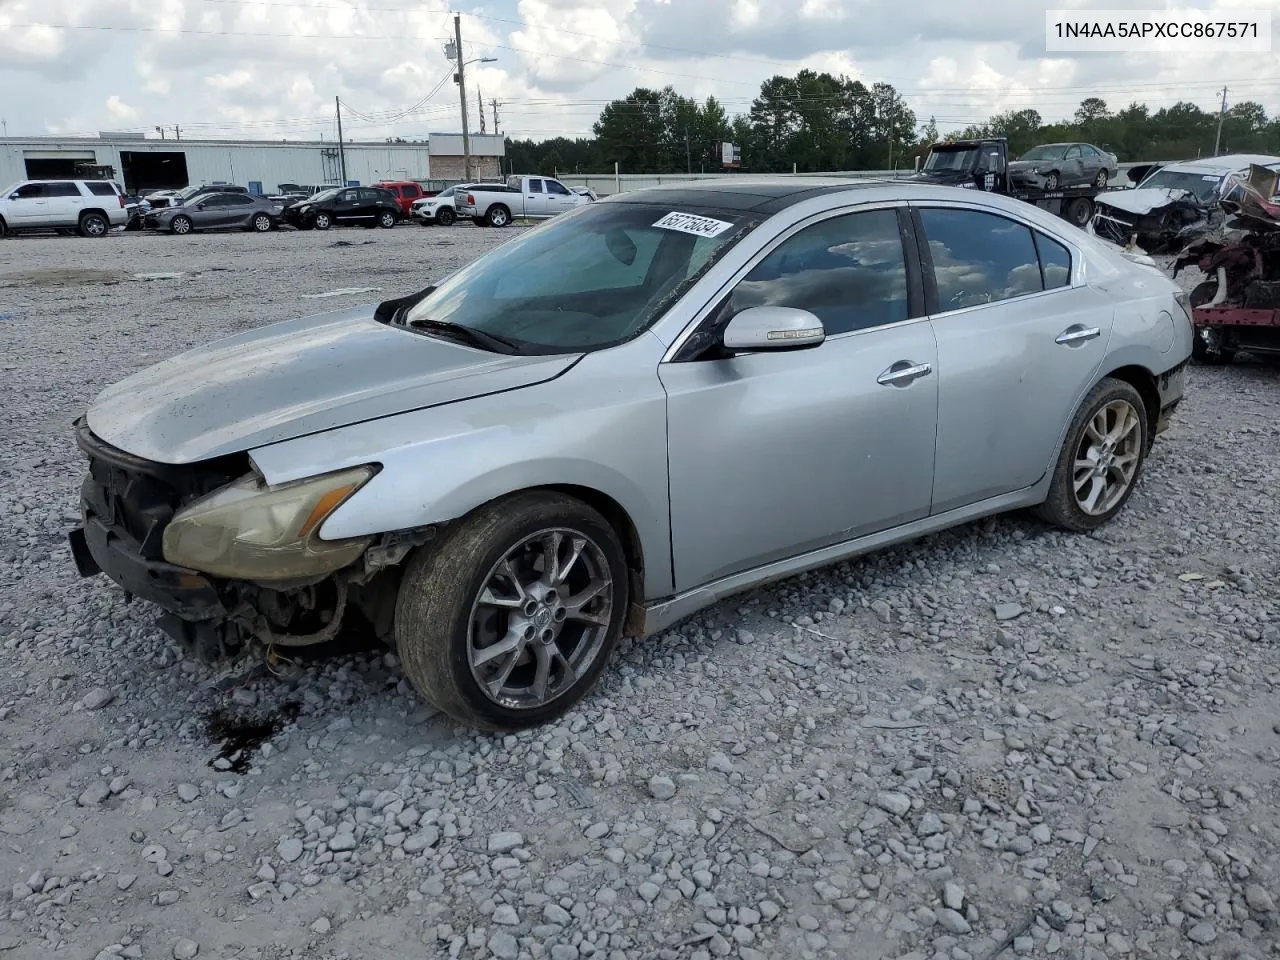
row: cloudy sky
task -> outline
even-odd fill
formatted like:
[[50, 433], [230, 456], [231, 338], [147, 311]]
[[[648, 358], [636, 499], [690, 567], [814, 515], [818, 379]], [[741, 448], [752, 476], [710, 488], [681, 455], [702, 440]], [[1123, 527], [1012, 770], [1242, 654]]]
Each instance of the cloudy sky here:
[[[1156, 108], [1187, 98], [1211, 110], [1225, 84], [1229, 103], [1251, 98], [1280, 114], [1280, 39], [1269, 53], [1045, 54], [1045, 6], [1023, 0], [909, 0], [491, 0], [481, 4], [454, 0], [462, 17], [465, 57], [497, 60], [468, 67], [470, 121], [477, 122], [476, 89], [486, 101], [486, 124], [493, 131], [491, 99], [498, 98], [501, 129], [511, 136], [587, 135], [603, 103], [638, 86], [672, 85], [684, 95], [721, 98], [730, 113], [746, 111], [763, 78], [808, 67], [896, 85], [922, 121], [933, 115], [944, 132], [1009, 108], [1034, 107], [1048, 120], [1069, 116], [1082, 97], [1096, 94], [1115, 108], [1139, 99]], [[445, 0], [0, 0], [0, 112], [9, 135], [95, 134], [101, 130], [140, 130], [181, 125], [183, 137], [333, 138], [333, 96], [342, 96], [348, 138], [412, 137], [460, 127], [458, 95], [442, 48], [454, 25]], [[1197, 0], [1189, 5], [1230, 14], [1268, 8], [1280, 31], [1280, 0]], [[1123, 4], [1052, 0], [1055, 7], [1109, 7]], [[1127, 8], [1164, 8], [1163, 2], [1128, 0]]]

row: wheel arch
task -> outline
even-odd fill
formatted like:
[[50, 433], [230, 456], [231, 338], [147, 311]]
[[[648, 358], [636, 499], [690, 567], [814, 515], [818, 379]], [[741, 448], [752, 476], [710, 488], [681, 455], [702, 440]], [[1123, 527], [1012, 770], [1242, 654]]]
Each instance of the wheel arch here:
[[1131, 363], [1114, 369], [1104, 374], [1099, 380], [1109, 378], [1119, 380], [1128, 383], [1136, 389], [1143, 401], [1147, 418], [1147, 440], [1149, 448], [1154, 440], [1160, 413], [1161, 400], [1155, 374], [1144, 366]]
[[110, 218], [106, 210], [99, 207], [90, 207], [81, 210], [78, 219], [82, 220], [85, 217], [89, 215], [96, 214], [106, 218], [110, 227]]

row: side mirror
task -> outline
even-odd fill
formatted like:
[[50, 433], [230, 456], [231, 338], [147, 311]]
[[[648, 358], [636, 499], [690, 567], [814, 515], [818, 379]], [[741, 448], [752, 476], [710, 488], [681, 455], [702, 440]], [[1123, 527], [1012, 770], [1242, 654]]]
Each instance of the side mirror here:
[[722, 338], [724, 348], [734, 351], [769, 351], [816, 347], [825, 341], [825, 332], [821, 319], [808, 311], [789, 307], [763, 306], [749, 308], [735, 315], [726, 326]]

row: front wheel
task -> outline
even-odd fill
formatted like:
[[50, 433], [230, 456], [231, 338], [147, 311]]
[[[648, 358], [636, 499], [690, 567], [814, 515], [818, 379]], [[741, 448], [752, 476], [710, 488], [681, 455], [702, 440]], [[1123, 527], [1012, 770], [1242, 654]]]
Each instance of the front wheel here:
[[321, 212], [316, 214], [313, 225], [315, 229], [322, 230], [328, 230], [333, 225], [333, 221], [331, 215], [325, 212]]
[[389, 211], [382, 211], [378, 217], [378, 225], [383, 228], [395, 228], [397, 221], [397, 217]]
[[451, 209], [446, 207], [439, 210], [436, 215], [436, 221], [439, 225], [447, 227], [453, 225], [456, 220], [456, 213]]
[[193, 225], [192, 221], [187, 216], [175, 216], [170, 224], [170, 230], [173, 234], [180, 235], [185, 235], [191, 232]]
[[482, 506], [415, 555], [405, 569], [396, 602], [394, 636], [407, 677], [432, 704], [459, 721], [494, 731], [533, 727], [561, 716], [592, 689], [608, 662], [623, 628], [629, 597], [629, 570], [619, 538], [608, 522], [587, 504], [561, 494], [529, 492]]
[[1044, 189], [1047, 191], [1053, 191], [1058, 189], [1060, 183], [1060, 179], [1058, 173], [1050, 173], [1044, 176]]
[[1133, 492], [1148, 450], [1148, 413], [1142, 397], [1130, 383], [1105, 377], [1088, 395], [1076, 413], [1059, 456], [1046, 500], [1037, 510], [1042, 518], [1065, 529], [1078, 532], [1092, 531], [1110, 521], [1120, 510]]

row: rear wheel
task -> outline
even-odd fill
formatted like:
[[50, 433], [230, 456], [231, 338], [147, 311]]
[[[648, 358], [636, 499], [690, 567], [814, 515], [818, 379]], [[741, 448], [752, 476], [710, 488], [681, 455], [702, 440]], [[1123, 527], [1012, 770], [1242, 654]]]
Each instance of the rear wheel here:
[[1099, 189], [1104, 189], [1110, 181], [1110, 173], [1104, 168], [1098, 172], [1094, 179], [1094, 186]]
[[3, 238], [9, 235], [10, 232], [4, 219], [0, 217], [0, 238]]
[[481, 507], [420, 552], [407, 564], [398, 594], [394, 621], [396, 644], [407, 676], [431, 703], [458, 720], [493, 731], [534, 727], [562, 715], [590, 691], [603, 671], [622, 631], [628, 600], [628, 567], [618, 536], [605, 519], [588, 505], [558, 493], [525, 493]]
[[1088, 224], [1093, 212], [1093, 206], [1090, 200], [1084, 197], [1078, 197], [1072, 199], [1068, 204], [1066, 210], [1066, 219], [1075, 226], [1083, 228]]
[[383, 228], [395, 228], [397, 221], [396, 215], [389, 211], [382, 211], [378, 217], [378, 225]]
[[494, 204], [487, 212], [486, 218], [490, 226], [498, 228], [505, 227], [511, 223], [511, 215], [508, 208], [500, 204]]
[[270, 216], [264, 213], [260, 213], [255, 215], [252, 221], [252, 229], [257, 232], [269, 232], [273, 226], [273, 222]]
[[448, 207], [444, 207], [439, 210], [436, 215], [436, 222], [442, 226], [450, 226], [454, 224], [456, 220], [456, 215], [454, 211]]
[[1144, 463], [1148, 447], [1148, 414], [1140, 394], [1130, 383], [1106, 377], [1090, 393], [1081, 405], [1071, 425], [1056, 465], [1048, 496], [1037, 510], [1046, 521], [1069, 530], [1083, 532], [1095, 529], [1110, 521], [1122, 508], [1132, 493]]
[[90, 212], [83, 215], [79, 222], [79, 232], [82, 237], [97, 238], [106, 236], [109, 230], [109, 223], [104, 215]]

